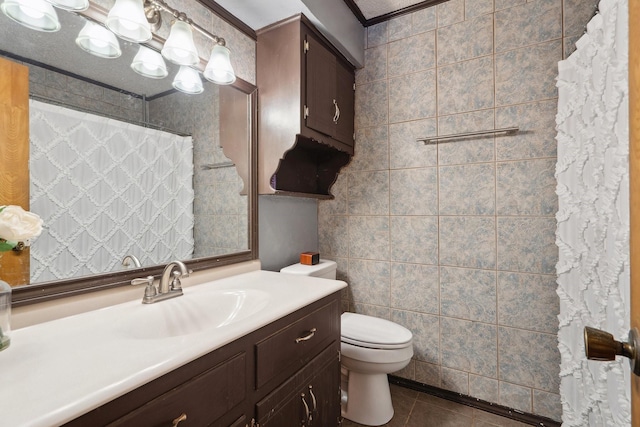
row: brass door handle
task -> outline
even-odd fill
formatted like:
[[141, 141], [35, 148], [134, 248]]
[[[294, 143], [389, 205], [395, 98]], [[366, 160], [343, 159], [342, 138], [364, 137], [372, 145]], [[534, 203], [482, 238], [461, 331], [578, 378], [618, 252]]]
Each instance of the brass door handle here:
[[584, 334], [585, 352], [587, 359], [601, 361], [612, 361], [619, 355], [629, 358], [632, 372], [640, 376], [640, 359], [638, 356], [639, 343], [638, 345], [638, 331], [634, 328], [630, 330], [628, 342], [624, 342], [616, 341], [611, 333], [590, 327], [584, 327]]

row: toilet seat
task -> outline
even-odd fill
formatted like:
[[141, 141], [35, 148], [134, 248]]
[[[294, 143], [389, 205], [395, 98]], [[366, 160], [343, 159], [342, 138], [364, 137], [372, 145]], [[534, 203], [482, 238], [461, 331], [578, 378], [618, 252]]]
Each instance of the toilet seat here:
[[374, 349], [400, 349], [410, 346], [412, 341], [412, 332], [400, 325], [384, 319], [359, 314], [344, 312], [341, 317], [341, 341], [353, 345], [360, 347]]

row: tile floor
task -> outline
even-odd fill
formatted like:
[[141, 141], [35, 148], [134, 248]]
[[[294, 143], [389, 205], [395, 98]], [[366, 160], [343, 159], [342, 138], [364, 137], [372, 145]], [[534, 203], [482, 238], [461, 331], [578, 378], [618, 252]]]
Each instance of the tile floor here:
[[[394, 385], [390, 386], [395, 413], [393, 419], [383, 426], [396, 427], [526, 427], [526, 424], [460, 404]], [[345, 419], [341, 427], [356, 427], [362, 425]]]

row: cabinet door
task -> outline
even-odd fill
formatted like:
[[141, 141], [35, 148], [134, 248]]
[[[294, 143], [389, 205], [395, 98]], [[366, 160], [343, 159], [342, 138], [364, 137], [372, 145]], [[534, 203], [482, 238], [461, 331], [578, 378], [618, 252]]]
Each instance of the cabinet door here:
[[299, 427], [303, 426], [310, 427], [306, 418], [305, 403], [303, 402], [306, 396], [302, 393], [299, 393], [292, 396], [285, 402], [280, 407], [267, 421], [259, 423], [261, 427]]
[[305, 121], [307, 127], [329, 136], [333, 136], [335, 131], [334, 117], [336, 116], [336, 89], [335, 85], [336, 77], [336, 59], [333, 53], [328, 50], [318, 41], [307, 33], [306, 40], [308, 48], [305, 54], [306, 70], [306, 100], [305, 104], [308, 110]]
[[340, 364], [338, 358], [339, 340], [330, 345], [307, 365], [256, 404], [256, 417], [261, 427], [269, 426], [280, 427], [332, 427], [338, 425], [340, 414], [340, 395], [339, 391], [340, 373]]
[[309, 385], [305, 385], [286, 401], [279, 408], [267, 421], [260, 423], [260, 427], [301, 427], [329, 427], [338, 425], [340, 413], [339, 401], [339, 365], [337, 361], [329, 365], [314, 378]]
[[307, 397], [307, 402], [310, 407], [311, 423], [311, 427], [319, 427], [334, 426], [338, 425], [340, 414], [340, 364], [337, 358], [318, 373], [311, 382], [304, 392]]
[[339, 141], [344, 143], [350, 146], [354, 146], [354, 127], [355, 107], [354, 76], [353, 72], [340, 63], [336, 63], [336, 99], [339, 110], [339, 116], [336, 125], [334, 138]]

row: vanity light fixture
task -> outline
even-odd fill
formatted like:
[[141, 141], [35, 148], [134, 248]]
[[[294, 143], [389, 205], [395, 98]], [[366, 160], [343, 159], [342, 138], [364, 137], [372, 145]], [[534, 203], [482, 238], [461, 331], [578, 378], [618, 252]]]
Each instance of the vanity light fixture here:
[[190, 67], [186, 66], [180, 66], [180, 69], [177, 74], [172, 83], [172, 86], [176, 89], [182, 92], [189, 94], [199, 94], [203, 92], [204, 88], [200, 77], [198, 71]]
[[161, 51], [162, 55], [166, 59], [175, 64], [191, 66], [198, 64], [200, 59], [194, 42], [191, 27], [188, 23], [180, 20], [177, 20], [172, 23], [170, 34]]
[[[173, 25], [169, 39], [172, 38], [175, 26], [179, 23], [187, 25], [189, 29], [186, 45], [193, 43], [191, 29], [195, 30], [212, 41], [216, 44], [212, 50], [211, 55], [204, 72], [205, 79], [220, 85], [231, 84], [235, 81], [236, 77], [230, 61], [230, 51], [227, 47], [224, 39], [209, 32], [188, 18], [184, 13], [172, 8], [166, 4], [164, 0], [145, 0], [145, 8], [152, 7], [159, 11], [165, 11], [172, 15], [176, 20]], [[174, 61], [165, 54], [165, 50], [169, 41], [168, 39], [162, 52], [164, 57], [172, 61]], [[199, 61], [199, 57], [197, 62], [190, 64], [196, 66]], [[198, 54], [194, 45], [193, 50]]]
[[234, 71], [230, 61], [230, 50], [225, 46], [221, 44], [217, 44], [212, 50], [210, 58], [203, 74], [206, 79], [216, 84], [225, 85], [232, 84], [236, 79]]
[[39, 31], [48, 32], [53, 32], [57, 31], [61, 28], [56, 11], [51, 4], [44, 0], [5, 0], [0, 6], [0, 10], [8, 17], [12, 20], [28, 28]]
[[89, 8], [89, 0], [46, 0], [50, 3], [56, 7], [65, 10], [75, 12], [83, 11]]
[[152, 33], [143, 8], [142, 0], [116, 0], [116, 2], [109, 12], [105, 23], [107, 27], [118, 36], [124, 40], [139, 43], [143, 43], [149, 41], [152, 37]]
[[145, 77], [160, 79], [166, 77], [168, 74], [168, 70], [161, 54], [151, 49], [141, 45], [131, 64], [131, 68], [137, 73]]
[[115, 35], [110, 31], [99, 24], [98, 24], [88, 20], [87, 21], [76, 39], [76, 44], [83, 50], [93, 55], [104, 58], [116, 58], [121, 56], [122, 52], [118, 41]]
[[[189, 18], [185, 13], [171, 7], [163, 0], [116, 0], [112, 8], [108, 11], [90, 0], [0, 0], [0, 10], [12, 20], [31, 29], [49, 32], [58, 31], [61, 27], [54, 6], [75, 13], [89, 20], [76, 39], [77, 46], [94, 55], [105, 58], [115, 58], [121, 56], [122, 51], [115, 35], [127, 41], [148, 45], [141, 46], [131, 65], [132, 70], [144, 76], [157, 79], [166, 77], [168, 73], [163, 57], [181, 67], [173, 83], [174, 88], [186, 93], [197, 94], [204, 90], [199, 73], [201, 61], [193, 39], [193, 29], [213, 42], [214, 46], [203, 74], [207, 80], [220, 85], [232, 84], [237, 79], [230, 60], [230, 51], [226, 46], [224, 39], [209, 32]], [[169, 36], [166, 41], [152, 35], [162, 23], [161, 12], [165, 12], [174, 18]], [[155, 51], [160, 49], [161, 55]]]

